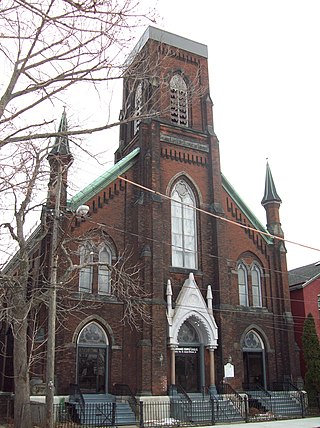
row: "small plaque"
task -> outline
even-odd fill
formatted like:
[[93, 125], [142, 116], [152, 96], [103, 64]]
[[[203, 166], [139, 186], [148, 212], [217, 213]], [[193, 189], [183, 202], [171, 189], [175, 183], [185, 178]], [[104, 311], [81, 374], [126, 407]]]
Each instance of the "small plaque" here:
[[224, 365], [224, 377], [227, 378], [233, 378], [234, 376], [234, 365], [230, 363], [228, 363]]

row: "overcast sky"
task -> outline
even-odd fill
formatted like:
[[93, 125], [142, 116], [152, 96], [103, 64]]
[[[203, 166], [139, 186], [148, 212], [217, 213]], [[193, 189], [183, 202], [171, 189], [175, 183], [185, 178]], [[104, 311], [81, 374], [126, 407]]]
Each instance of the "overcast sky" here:
[[[320, 248], [320, 237], [318, 220], [320, 211], [320, 202], [318, 194], [319, 154], [320, 133], [319, 126], [320, 94], [320, 57], [319, 53], [320, 33], [320, 0], [199, 0], [195, 2], [157, 0], [159, 19], [156, 26], [207, 45], [209, 52], [210, 89], [214, 107], [215, 130], [220, 142], [221, 170], [245, 202], [262, 223], [266, 223], [265, 211], [261, 205], [264, 189], [266, 157], [269, 162], [278, 193], [283, 202], [280, 211], [283, 230], [287, 239], [316, 249]], [[287, 261], [290, 269], [320, 260], [320, 252], [287, 243]], [[114, 130], [108, 138], [109, 155], [110, 167], [113, 159], [113, 153], [118, 144], [118, 130]], [[121, 90], [113, 94], [114, 103], [121, 103]], [[90, 168], [90, 175], [85, 176], [89, 181], [97, 176], [96, 169]], [[144, 31], [142, 27], [141, 32], [137, 31], [137, 41]]]

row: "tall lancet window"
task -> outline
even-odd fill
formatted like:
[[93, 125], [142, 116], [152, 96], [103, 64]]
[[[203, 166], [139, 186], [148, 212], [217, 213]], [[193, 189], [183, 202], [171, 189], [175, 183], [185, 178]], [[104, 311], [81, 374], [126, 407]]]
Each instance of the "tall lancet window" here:
[[251, 269], [252, 290], [252, 302], [253, 306], [257, 307], [261, 307], [262, 305], [261, 281], [261, 271], [259, 267], [255, 264], [254, 264]]
[[106, 245], [100, 248], [99, 255], [99, 259], [98, 282], [98, 294], [110, 294], [111, 290], [111, 275], [110, 269], [112, 261], [111, 250]]
[[248, 281], [247, 270], [244, 264], [240, 263], [237, 268], [238, 276], [239, 297], [239, 304], [243, 306], [248, 306], [249, 302], [248, 299]]
[[140, 114], [141, 116], [142, 108], [142, 82], [140, 82], [137, 87], [135, 92], [134, 107], [134, 116], [136, 116], [136, 118], [134, 121], [134, 134], [136, 134], [139, 128], [140, 123], [141, 121], [139, 118]]
[[188, 96], [187, 85], [181, 75], [175, 74], [170, 81], [170, 105], [171, 121], [176, 124], [186, 126], [188, 126]]
[[93, 251], [91, 245], [82, 245], [79, 250], [80, 265], [81, 267], [79, 273], [79, 292], [87, 292], [91, 293], [92, 291], [93, 265], [92, 267], [93, 257]]
[[183, 180], [179, 180], [174, 187], [171, 194], [171, 216], [172, 250], [172, 266], [193, 269], [197, 269], [197, 242], [196, 219], [196, 201], [195, 196], [189, 185]]

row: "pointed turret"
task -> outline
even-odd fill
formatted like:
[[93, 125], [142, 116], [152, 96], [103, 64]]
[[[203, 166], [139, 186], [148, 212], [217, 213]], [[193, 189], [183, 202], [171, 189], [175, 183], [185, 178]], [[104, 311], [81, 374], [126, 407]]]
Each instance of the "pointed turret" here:
[[47, 205], [51, 207], [55, 205], [55, 201], [56, 193], [55, 189], [59, 174], [62, 178], [61, 199], [61, 205], [66, 207], [66, 199], [67, 179], [68, 169], [73, 161], [73, 157], [70, 151], [68, 135], [62, 135], [68, 131], [68, 126], [66, 112], [65, 108], [64, 108], [59, 125], [58, 132], [62, 134], [57, 136], [47, 158], [50, 165], [50, 177], [48, 187], [49, 188]]
[[281, 227], [279, 211], [280, 206], [282, 201], [277, 192], [272, 175], [268, 161], [266, 167], [265, 189], [263, 198], [261, 202], [266, 211], [267, 219], [267, 228], [270, 233], [279, 237], [283, 237], [283, 232]]
[[[53, 155], [68, 156], [72, 157], [70, 150], [68, 136], [66, 135], [60, 135], [55, 138], [55, 142], [48, 156]], [[66, 112], [65, 107], [64, 107], [59, 126], [58, 133], [66, 133], [68, 130], [68, 126]]]
[[280, 204], [283, 202], [277, 193], [268, 161], [267, 163], [266, 168], [265, 189], [264, 196], [261, 202], [261, 203], [264, 207], [267, 203], [273, 202], [277, 202]]

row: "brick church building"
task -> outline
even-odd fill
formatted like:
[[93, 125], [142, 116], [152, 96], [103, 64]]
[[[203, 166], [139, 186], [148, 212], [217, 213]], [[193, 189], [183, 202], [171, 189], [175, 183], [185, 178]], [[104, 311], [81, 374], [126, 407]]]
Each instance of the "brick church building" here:
[[[60, 239], [70, 237], [69, 257], [60, 249], [58, 276], [63, 279], [69, 262], [81, 268], [73, 270], [67, 281], [68, 295], [62, 290], [64, 298], [79, 304], [79, 308], [64, 312], [56, 333], [56, 394], [68, 394], [70, 383], [77, 383], [83, 393], [113, 392], [114, 385], [125, 384], [138, 396], [164, 396], [179, 386], [188, 392], [214, 390], [222, 382], [227, 382], [238, 390], [245, 390], [250, 384], [257, 383], [266, 388], [274, 383], [289, 380], [296, 381], [299, 375], [291, 311], [285, 249], [279, 213], [281, 200], [276, 191], [270, 169], [267, 164], [265, 188], [261, 185], [262, 204], [266, 211], [266, 230], [220, 171], [219, 140], [215, 133], [210, 94], [206, 45], [149, 26], [128, 60], [124, 78], [119, 147], [116, 152], [114, 166], [66, 202], [67, 171], [72, 159], [67, 138], [58, 138], [49, 156], [51, 170], [47, 206], [52, 208], [56, 202], [54, 189], [58, 164], [64, 165], [60, 205], [66, 212], [61, 222]], [[45, 380], [45, 356], [34, 363], [33, 377]], [[34, 250], [44, 261], [50, 248], [50, 234]], [[73, 214], [81, 204], [90, 207], [88, 216], [79, 218]], [[67, 125], [64, 112], [60, 127], [63, 131]], [[46, 336], [46, 323], [41, 333]]]

